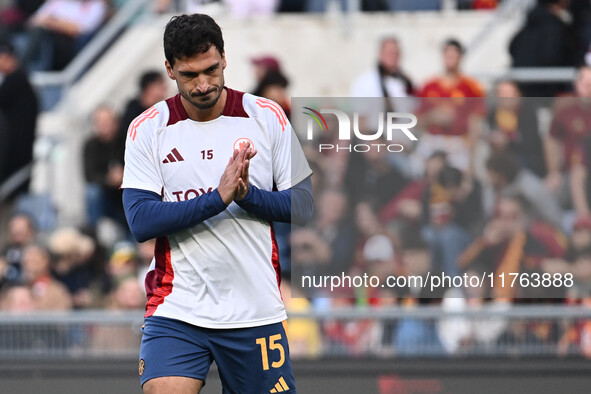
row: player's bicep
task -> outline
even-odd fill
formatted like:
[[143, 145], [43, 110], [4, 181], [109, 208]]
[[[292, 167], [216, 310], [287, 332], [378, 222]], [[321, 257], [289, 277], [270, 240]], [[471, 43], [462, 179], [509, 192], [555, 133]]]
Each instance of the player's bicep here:
[[127, 136], [125, 154], [125, 162], [123, 180], [121, 188], [130, 188], [147, 190], [155, 193], [160, 194], [163, 186], [162, 180], [157, 163], [154, 159], [150, 130], [142, 125], [136, 130], [132, 130], [133, 121]]
[[273, 146], [273, 167], [274, 181], [278, 190], [285, 190], [300, 182], [313, 173], [308, 164], [301, 146], [296, 135], [288, 122], [285, 130], [279, 133], [275, 129], [275, 140]]

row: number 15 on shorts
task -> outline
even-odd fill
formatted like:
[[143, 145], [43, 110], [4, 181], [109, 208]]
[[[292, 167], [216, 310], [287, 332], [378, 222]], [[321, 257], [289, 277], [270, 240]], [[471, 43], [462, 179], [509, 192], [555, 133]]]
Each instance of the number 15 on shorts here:
[[[284, 365], [285, 359], [285, 350], [282, 344], [279, 342], [282, 337], [280, 333], [275, 335], [271, 335], [268, 339], [268, 341], [266, 337], [257, 338], [256, 342], [260, 347], [261, 351], [262, 365], [263, 370], [269, 370], [270, 366], [273, 368], [279, 368]], [[278, 359], [274, 356], [276, 355], [278, 350]], [[270, 356], [274, 358], [270, 361]], [[268, 354], [271, 353], [271, 356]]]

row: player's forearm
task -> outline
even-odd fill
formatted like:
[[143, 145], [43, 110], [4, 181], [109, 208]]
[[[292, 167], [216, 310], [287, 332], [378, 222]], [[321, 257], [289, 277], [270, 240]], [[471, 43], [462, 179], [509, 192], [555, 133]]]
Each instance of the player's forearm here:
[[123, 203], [128, 223], [133, 236], [139, 243], [150, 239], [169, 235], [192, 227], [224, 211], [226, 207], [217, 190], [202, 195], [190, 200], [178, 202], [163, 202], [157, 194], [149, 191], [136, 189], [123, 189]]
[[305, 224], [312, 218], [314, 205], [311, 187], [311, 180], [309, 176], [308, 178], [291, 188], [283, 191], [269, 191], [261, 190], [250, 184], [249, 191], [245, 198], [236, 203], [248, 212], [268, 221], [287, 222], [301, 225]]
[[574, 165], [570, 172], [570, 186], [573, 205], [577, 214], [580, 216], [585, 216], [589, 215], [590, 211], [587, 200], [587, 196], [585, 188], [587, 172], [585, 168], [582, 164]]
[[545, 141], [544, 148], [545, 152], [545, 156], [548, 173], [556, 173], [561, 170], [562, 154], [562, 148], [560, 142], [555, 139], [556, 138], [549, 136]]

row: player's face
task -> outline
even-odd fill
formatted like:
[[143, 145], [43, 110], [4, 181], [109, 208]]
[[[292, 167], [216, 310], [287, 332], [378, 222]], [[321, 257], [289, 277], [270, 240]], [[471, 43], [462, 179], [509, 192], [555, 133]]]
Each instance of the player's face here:
[[187, 101], [199, 110], [208, 110], [215, 106], [223, 92], [224, 82], [223, 72], [226, 66], [226, 62], [224, 54], [220, 54], [217, 48], [212, 45], [206, 53], [198, 53], [192, 56], [176, 60], [173, 67], [166, 61], [167, 72], [169, 77], [176, 81], [180, 95]]

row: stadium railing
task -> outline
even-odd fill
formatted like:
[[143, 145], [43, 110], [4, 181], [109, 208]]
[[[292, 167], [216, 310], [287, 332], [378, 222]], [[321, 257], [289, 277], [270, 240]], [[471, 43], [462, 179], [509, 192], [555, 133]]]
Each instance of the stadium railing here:
[[108, 47], [133, 21], [137, 16], [149, 9], [152, 2], [151, 0], [130, 0], [124, 5], [77, 55], [64, 70], [55, 72], [51, 71], [41, 71], [35, 72], [31, 75], [33, 84], [41, 91], [45, 109], [51, 108], [61, 97], [83, 74], [92, 64]]
[[[292, 353], [294, 358], [308, 359], [322, 357], [346, 356], [389, 357], [450, 357], [459, 355], [467, 357], [545, 356], [550, 357], [564, 356], [585, 357], [591, 354], [585, 343], [591, 338], [591, 308], [583, 306], [540, 305], [505, 306], [491, 305], [478, 308], [471, 307], [457, 310], [433, 306], [403, 307], [350, 307], [289, 314], [289, 334], [294, 343]], [[0, 313], [0, 359], [9, 360], [48, 359], [124, 359], [137, 357], [143, 321], [143, 311], [124, 311], [93, 310], [62, 313], [51, 312], [24, 314]]]

